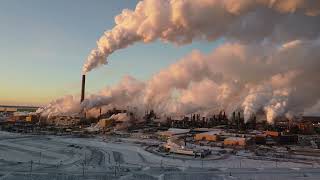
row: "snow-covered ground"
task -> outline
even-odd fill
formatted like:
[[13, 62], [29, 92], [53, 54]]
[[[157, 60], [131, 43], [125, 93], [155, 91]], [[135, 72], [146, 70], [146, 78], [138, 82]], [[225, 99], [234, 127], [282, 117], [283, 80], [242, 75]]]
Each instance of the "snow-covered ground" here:
[[130, 141], [126, 140], [121, 142], [113, 141], [101, 137], [95, 138], [77, 138], [58, 136], [33, 136], [0, 132], [0, 179], [66, 179], [199, 179], [203, 180], [208, 179], [308, 179], [320, 179], [320, 165], [316, 162], [296, 162], [272, 161], [260, 159], [252, 159], [242, 155], [231, 155], [219, 160], [211, 160], [191, 159], [187, 160], [168, 157], [164, 157], [145, 151], [143, 147], [135, 141]]

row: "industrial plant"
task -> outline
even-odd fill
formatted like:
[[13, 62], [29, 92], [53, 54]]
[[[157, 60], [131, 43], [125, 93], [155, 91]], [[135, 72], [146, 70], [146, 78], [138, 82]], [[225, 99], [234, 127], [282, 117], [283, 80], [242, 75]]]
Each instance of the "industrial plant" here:
[[[139, 139], [153, 139], [159, 142], [157, 146], [150, 144], [145, 150], [162, 156], [175, 157], [173, 156], [192, 158], [210, 159], [218, 154], [233, 153], [244, 150], [251, 152], [257, 156], [264, 156], [270, 158], [280, 157], [287, 160], [300, 159], [303, 155], [303, 159], [317, 162], [320, 155], [320, 117], [316, 116], [295, 116], [290, 118], [282, 116], [276, 118], [272, 124], [267, 122], [267, 118], [262, 110], [255, 114], [245, 121], [243, 109], [229, 114], [222, 110], [215, 114], [205, 115], [194, 113], [178, 117], [170, 117], [172, 116], [161, 117], [152, 109], [146, 111], [142, 117], [136, 113], [136, 107], [127, 107], [127, 109], [117, 109], [114, 107], [107, 110], [102, 106], [96, 108], [99, 113], [98, 116], [90, 116], [84, 107], [77, 114], [67, 115], [42, 116], [42, 114], [35, 111], [37, 109], [23, 106], [19, 113], [18, 108], [1, 107], [0, 127], [2, 131], [14, 132], [26, 134], [39, 135], [51, 135], [64, 136], [87, 137], [103, 136], [112, 137], [129, 137]], [[80, 105], [85, 101], [85, 74], [82, 78]], [[26, 109], [30, 111], [21, 111]]]
[[[21, 163], [27, 166], [30, 165], [30, 171], [41, 172], [48, 172], [46, 167], [55, 168], [54, 172], [65, 171], [76, 173], [80, 168], [82, 172], [78, 175], [74, 175], [75, 178], [84, 179], [97, 176], [96, 172], [115, 178], [125, 177], [129, 174], [150, 179], [157, 177], [164, 173], [167, 178], [172, 174], [181, 173], [178, 169], [174, 170], [171, 168], [200, 168], [208, 170], [213, 167], [218, 169], [230, 168], [230, 171], [222, 172], [222, 176], [230, 177], [239, 176], [233, 169], [238, 168], [265, 168], [272, 169], [293, 167], [306, 168], [320, 168], [320, 117], [304, 116], [295, 117], [290, 119], [286, 117], [277, 117], [273, 124], [268, 123], [265, 115], [262, 110], [245, 122], [242, 110], [228, 114], [223, 110], [215, 114], [207, 115], [195, 113], [178, 117], [161, 117], [153, 110], [145, 111], [142, 117], [136, 115], [136, 108], [119, 109], [113, 108], [106, 110], [102, 107], [98, 108], [98, 117], [88, 116], [86, 110], [82, 109], [77, 114], [69, 115], [42, 116], [31, 107], [26, 111], [26, 107], [13, 109], [8, 107], [1, 107], [0, 126], [3, 135], [7, 142], [0, 141], [3, 145], [7, 144], [12, 148], [17, 147], [26, 148], [32, 145], [34, 147], [30, 152], [37, 154], [36, 149], [38, 149], [40, 154], [26, 159], [20, 157]], [[53, 143], [56, 148], [66, 148], [80, 158], [84, 157], [83, 162], [75, 159], [69, 163], [63, 156], [69, 156], [65, 154], [47, 159], [56, 150], [46, 151], [43, 147]], [[83, 76], [80, 103], [85, 102], [85, 76]], [[36, 137], [46, 137], [49, 144], [38, 145], [43, 139], [36, 140]], [[26, 139], [24, 145], [16, 144], [21, 141], [12, 141], [21, 138]], [[195, 173], [188, 173], [183, 170], [190, 177], [196, 177]], [[139, 166], [148, 167], [148, 170], [138, 169]], [[138, 148], [138, 157], [135, 157], [136, 148]], [[10, 159], [11, 155], [6, 152], [6, 157]], [[94, 146], [87, 144], [89, 142], [95, 142]], [[15, 150], [15, 155], [23, 152]], [[143, 159], [152, 156], [148, 161]], [[180, 161], [187, 163], [181, 166]], [[262, 172], [261, 177], [267, 176]], [[10, 134], [3, 134], [4, 130]], [[62, 150], [58, 150], [64, 153], [69, 153]], [[49, 177], [41, 175], [44, 179]], [[257, 173], [253, 169], [251, 173]], [[139, 171], [144, 171], [142, 175]], [[134, 158], [142, 159], [141, 161]]]
[[[0, 2], [1, 21], [5, 19], [1, 34], [4, 42], [0, 58], [3, 72], [0, 90], [0, 160], [0, 180], [89, 180], [93, 179], [110, 180], [251, 180], [296, 179], [313, 180], [320, 179], [320, 0], [185, 0], [89, 1], [51, 1], [39, 2], [30, 0], [24, 5], [9, 1]], [[93, 37], [97, 38], [97, 30], [102, 33], [92, 48]], [[106, 71], [92, 72], [108, 64]], [[108, 17], [119, 10], [112, 23]], [[105, 32], [100, 28], [109, 26]], [[101, 79], [106, 83], [102, 89]], [[20, 82], [11, 80], [18, 77]], [[81, 68], [81, 77], [77, 76]], [[127, 49], [138, 44], [135, 48]], [[24, 106], [32, 104], [37, 106]]]

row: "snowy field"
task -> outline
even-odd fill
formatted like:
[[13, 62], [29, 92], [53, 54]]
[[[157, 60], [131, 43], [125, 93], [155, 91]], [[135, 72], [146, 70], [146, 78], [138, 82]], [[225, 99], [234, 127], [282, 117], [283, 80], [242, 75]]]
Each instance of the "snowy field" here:
[[291, 162], [250, 159], [243, 156], [235, 156], [231, 155], [219, 160], [206, 160], [196, 159], [186, 160], [168, 157], [162, 157], [146, 151], [139, 145], [132, 142], [117, 142], [108, 140], [101, 138], [80, 138], [48, 136], [33, 136], [0, 132], [0, 179], [8, 180], [41, 179], [45, 180], [62, 179], [151, 179], [165, 179], [169, 180], [180, 179], [185, 179], [189, 180], [198, 179], [204, 180], [209, 179], [257, 179], [261, 180], [266, 179], [270, 180], [275, 179], [320, 179], [320, 170], [318, 162]]

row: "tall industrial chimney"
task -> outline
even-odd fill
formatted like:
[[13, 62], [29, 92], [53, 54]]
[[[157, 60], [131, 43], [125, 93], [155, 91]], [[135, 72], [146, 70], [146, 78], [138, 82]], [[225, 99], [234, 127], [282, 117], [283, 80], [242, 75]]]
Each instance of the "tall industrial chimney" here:
[[84, 75], [82, 75], [82, 85], [81, 94], [81, 98], [80, 102], [84, 102], [83, 101], [85, 97], [85, 82], [86, 76]]

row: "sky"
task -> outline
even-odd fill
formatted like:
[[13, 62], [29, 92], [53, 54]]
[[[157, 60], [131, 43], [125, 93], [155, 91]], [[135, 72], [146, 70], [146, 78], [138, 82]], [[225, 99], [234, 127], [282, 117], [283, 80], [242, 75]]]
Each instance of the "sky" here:
[[[80, 94], [80, 83], [82, 66], [90, 51], [96, 46], [96, 42], [105, 30], [111, 29], [114, 25], [114, 17], [124, 9], [134, 9], [138, 0], [27, 0], [0, 0], [0, 100], [0, 104], [13, 105], [44, 105], [59, 97], [71, 94], [76, 95]], [[195, 49], [208, 53], [222, 42], [197, 42], [181, 47], [157, 41], [149, 44], [136, 44], [113, 54], [109, 57], [109, 64], [89, 73], [87, 77], [87, 93], [97, 92], [104, 87], [117, 83], [124, 75], [130, 75], [140, 80], [147, 80], [154, 74], [185, 56]]]

